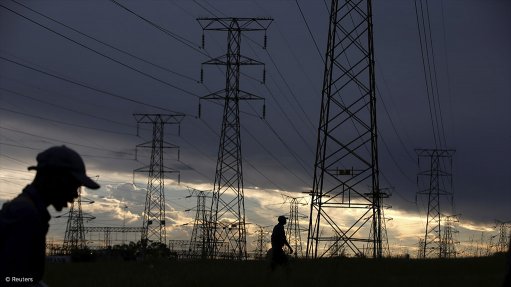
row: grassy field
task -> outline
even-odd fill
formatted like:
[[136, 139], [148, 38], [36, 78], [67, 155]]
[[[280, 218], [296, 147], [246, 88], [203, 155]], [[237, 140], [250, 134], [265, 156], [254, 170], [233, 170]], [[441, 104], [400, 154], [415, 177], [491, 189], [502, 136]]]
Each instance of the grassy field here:
[[304, 260], [291, 261], [288, 266], [279, 268], [272, 272], [266, 261], [247, 261], [243, 262], [223, 261], [158, 261], [146, 262], [104, 261], [76, 263], [48, 264], [44, 281], [51, 287], [62, 286], [91, 286], [95, 287], [106, 286], [379, 286], [466, 286], [501, 286], [507, 268], [505, 256], [496, 257], [443, 260], [385, 259], [380, 260], [364, 259], [328, 259], [308, 261]]

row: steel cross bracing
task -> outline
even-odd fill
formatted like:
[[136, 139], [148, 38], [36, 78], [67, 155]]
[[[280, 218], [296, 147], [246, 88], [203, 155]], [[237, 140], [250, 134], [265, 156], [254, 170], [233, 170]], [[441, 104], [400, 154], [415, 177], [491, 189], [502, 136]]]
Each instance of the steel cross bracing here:
[[224, 106], [221, 132], [212, 201], [208, 232], [208, 258], [215, 258], [225, 257], [239, 259], [247, 259], [246, 240], [246, 231], [241, 148], [239, 105], [240, 100], [260, 100], [264, 98], [240, 90], [240, 67], [244, 65], [262, 65], [261, 62], [245, 57], [241, 55], [241, 41], [243, 32], [254, 31], [265, 31], [271, 23], [273, 19], [253, 18], [201, 18], [197, 19], [204, 31], [222, 31], [227, 32], [227, 54], [202, 63], [206, 65], [222, 65], [226, 67], [226, 76], [225, 89], [206, 96], [201, 99], [223, 101]]
[[332, 0], [331, 5], [328, 36], [316, 154], [306, 254], [308, 258], [324, 257], [339, 253], [336, 250], [344, 250], [347, 256], [364, 256], [364, 247], [371, 243], [373, 249], [365, 256], [382, 257], [382, 222], [378, 161], [375, 85], [372, 16], [371, 0], [347, 1]]
[[148, 148], [151, 150], [151, 160], [149, 165], [135, 170], [134, 172], [141, 172], [148, 173], [148, 178], [147, 189], [143, 219], [143, 230], [141, 239], [144, 246], [151, 242], [157, 242], [166, 244], [165, 213], [165, 204], [164, 185], [166, 174], [178, 174], [178, 182], [179, 180], [179, 171], [169, 168], [164, 165], [164, 149], [169, 148], [179, 149], [176, 145], [171, 144], [164, 142], [164, 128], [165, 124], [179, 124], [185, 115], [180, 114], [133, 114], [137, 122], [137, 126], [142, 123], [152, 125], [152, 140], [142, 144], [137, 145], [137, 147]]
[[416, 149], [418, 157], [420, 171], [417, 177], [419, 188], [418, 194], [427, 196], [427, 217], [423, 248], [421, 258], [436, 257], [441, 257], [442, 255], [441, 214], [441, 197], [446, 196], [450, 197], [449, 203], [452, 202], [452, 176], [451, 172], [452, 166], [452, 157], [455, 151], [446, 149]]

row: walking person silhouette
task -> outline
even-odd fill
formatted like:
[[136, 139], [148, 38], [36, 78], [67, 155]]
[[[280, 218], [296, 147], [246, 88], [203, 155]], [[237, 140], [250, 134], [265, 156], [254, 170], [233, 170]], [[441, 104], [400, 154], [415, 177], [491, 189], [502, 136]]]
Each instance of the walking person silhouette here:
[[293, 250], [287, 241], [285, 233], [284, 226], [287, 222], [287, 218], [284, 216], [278, 216], [278, 223], [273, 229], [271, 237], [272, 252], [271, 269], [273, 270], [279, 265], [283, 265], [287, 264], [288, 260], [287, 256], [284, 251], [282, 247], [287, 246], [290, 250], [290, 254], [292, 254]]

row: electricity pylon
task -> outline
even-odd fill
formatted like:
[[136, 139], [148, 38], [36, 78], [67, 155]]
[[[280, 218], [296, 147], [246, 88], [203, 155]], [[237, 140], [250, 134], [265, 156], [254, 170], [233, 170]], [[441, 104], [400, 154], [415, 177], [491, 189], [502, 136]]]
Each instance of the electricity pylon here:
[[495, 220], [495, 224], [494, 228], [496, 228], [499, 232], [495, 250], [497, 252], [506, 252], [508, 249], [510, 238], [511, 222], [504, 222], [499, 220]]
[[379, 184], [375, 82], [373, 40], [372, 8], [370, 0], [348, 1], [331, 0], [331, 5], [322, 94], [322, 99], [318, 132], [313, 188], [311, 194], [311, 203], [307, 245], [307, 258], [327, 257], [335, 252], [331, 249], [344, 250], [353, 256], [362, 256], [368, 243], [372, 242], [371, 257], [382, 257], [382, 231], [381, 196]]
[[289, 201], [290, 205], [290, 209], [286, 226], [286, 235], [289, 243], [292, 247], [294, 251], [293, 255], [295, 258], [299, 257], [303, 257], [302, 241], [301, 236], [301, 231], [307, 231], [300, 228], [299, 219], [302, 218], [308, 218], [300, 214], [298, 209], [299, 205], [307, 205], [303, 197], [294, 197], [283, 195], [284, 199], [285, 199], [284, 203]]
[[[441, 197], [449, 196], [452, 210], [452, 176], [451, 172], [452, 166], [452, 157], [455, 151], [444, 149], [416, 149], [418, 157], [419, 169], [425, 166], [425, 169], [420, 171], [417, 177], [419, 188], [418, 195], [427, 195], [428, 201], [427, 218], [424, 239], [424, 243], [421, 258], [436, 257], [442, 257], [441, 214]], [[426, 164], [423, 163], [426, 158]]]
[[246, 65], [263, 65], [263, 63], [241, 55], [241, 46], [242, 32], [259, 31], [265, 31], [271, 23], [272, 19], [252, 18], [199, 18], [198, 21], [204, 31], [220, 31], [227, 32], [227, 54], [202, 63], [206, 65], [222, 65], [226, 67], [226, 85], [224, 89], [200, 98], [202, 99], [222, 101], [224, 107], [222, 125], [211, 208], [211, 224], [208, 228], [208, 257], [215, 258], [225, 255], [239, 260], [247, 258], [246, 241], [246, 231], [241, 148], [239, 102], [243, 100], [264, 100], [260, 97], [240, 90], [240, 67]]
[[196, 211], [192, 233], [190, 243], [190, 256], [195, 259], [199, 258], [204, 259], [206, 258], [207, 246], [207, 229], [208, 225], [209, 215], [206, 209], [206, 196], [204, 191], [191, 188], [188, 188], [190, 192], [190, 197], [194, 196], [198, 198], [197, 199]]
[[[57, 216], [58, 218], [63, 217], [68, 217], [64, 239], [63, 244], [63, 249], [66, 254], [70, 254], [72, 251], [85, 249], [86, 245], [84, 225], [83, 221], [85, 218], [88, 222], [96, 217], [91, 216], [82, 212], [82, 200], [81, 193], [83, 187], [80, 187], [78, 191], [78, 197], [71, 205], [67, 216]], [[84, 202], [91, 204], [94, 202], [90, 200], [85, 200]]]
[[256, 235], [257, 235], [256, 240], [256, 247], [254, 253], [254, 257], [256, 260], [260, 260], [264, 259], [266, 255], [267, 245], [269, 243], [268, 236], [268, 231], [264, 230], [267, 228], [272, 226], [261, 226], [257, 225], [258, 230], [257, 228]]
[[[380, 198], [379, 196], [380, 201], [379, 206], [380, 206], [382, 222], [381, 220], [381, 238], [382, 246], [381, 244], [382, 252], [382, 257], [389, 257], [391, 256], [386, 225], [386, 222], [393, 219], [385, 216], [385, 209], [391, 206], [384, 204], [383, 199], [389, 198], [391, 195], [389, 188], [381, 188], [380, 191]], [[367, 251], [363, 254], [366, 256], [370, 255], [374, 249], [374, 240], [369, 240], [367, 247]], [[369, 239], [373, 238], [373, 229], [370, 229]]]
[[179, 124], [185, 115], [179, 114], [134, 114], [137, 124], [137, 132], [138, 130], [138, 125], [142, 123], [152, 125], [152, 133], [153, 137], [151, 141], [137, 145], [137, 148], [151, 148], [151, 160], [149, 165], [135, 170], [134, 172], [141, 172], [148, 173], [147, 189], [143, 219], [141, 242], [145, 246], [151, 242], [157, 242], [166, 244], [165, 213], [165, 199], [164, 190], [165, 174], [170, 173], [178, 174], [178, 182], [179, 180], [179, 171], [174, 169], [169, 168], [164, 165], [164, 149], [171, 148], [178, 149], [178, 146], [164, 142], [164, 124]]
[[424, 251], [423, 253], [424, 247], [424, 240], [423, 238], [419, 238], [418, 245], [417, 258], [420, 259], [424, 259]]
[[443, 223], [444, 223], [443, 228], [443, 232], [441, 240], [441, 247], [442, 245], [440, 257], [443, 258], [456, 258], [457, 256], [456, 244], [460, 244], [456, 239], [456, 235], [460, 232], [456, 228], [455, 223], [459, 223], [459, 219], [458, 215], [444, 215], [442, 219]]

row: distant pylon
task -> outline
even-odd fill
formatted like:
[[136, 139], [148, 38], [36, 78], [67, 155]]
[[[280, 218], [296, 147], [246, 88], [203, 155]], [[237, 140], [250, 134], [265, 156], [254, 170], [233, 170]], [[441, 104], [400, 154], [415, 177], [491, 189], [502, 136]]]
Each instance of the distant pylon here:
[[290, 205], [290, 209], [286, 226], [286, 234], [288, 241], [292, 247], [294, 251], [293, 255], [295, 258], [304, 256], [303, 251], [302, 244], [301, 233], [306, 230], [300, 228], [299, 219], [307, 218], [307, 217], [299, 213], [298, 205], [306, 205], [304, 197], [294, 197], [283, 195], [285, 202], [289, 201]]
[[442, 217], [443, 225], [443, 232], [441, 240], [441, 253], [440, 258], [456, 258], [457, 256], [456, 244], [460, 244], [456, 239], [457, 235], [459, 232], [454, 224], [459, 223], [459, 219], [458, 215], [445, 215]]
[[[381, 210], [381, 219], [382, 217], [381, 226], [381, 239], [382, 257], [389, 257], [391, 256], [386, 225], [387, 222], [393, 219], [385, 217], [385, 209], [391, 207], [384, 204], [383, 199], [389, 198], [391, 195], [389, 188], [381, 188], [379, 197], [380, 201], [379, 205]], [[366, 256], [371, 256], [374, 249], [374, 240], [369, 240], [367, 251], [365, 253]], [[374, 238], [373, 234], [373, 229], [370, 229], [369, 239]]]
[[424, 251], [423, 253], [424, 247], [424, 240], [423, 238], [419, 238], [418, 245], [417, 258], [420, 259], [424, 259]]
[[[63, 244], [63, 249], [66, 254], [70, 254], [72, 251], [84, 249], [86, 246], [85, 233], [83, 219], [90, 220], [94, 219], [94, 217], [83, 213], [82, 210], [82, 200], [81, 193], [83, 187], [80, 187], [78, 191], [78, 197], [71, 205], [67, 216], [68, 217], [64, 239]], [[93, 203], [92, 201], [86, 200], [87, 203]], [[61, 215], [57, 217], [66, 217]]]
[[259, 226], [258, 224], [257, 228], [258, 228], [256, 232], [256, 247], [254, 251], [254, 258], [257, 260], [261, 260], [265, 258], [267, 249], [267, 244], [269, 243], [268, 236], [268, 231], [264, 230], [269, 227], [271, 226]]
[[393, 220], [393, 218], [387, 217], [385, 217], [383, 208], [382, 211], [382, 219], [383, 217], [382, 224], [382, 256], [385, 257], [390, 258], [392, 255], [388, 239], [387, 224], [387, 222]]
[[[424, 244], [422, 252], [422, 258], [435, 257], [442, 257], [441, 214], [441, 197], [446, 196], [450, 197], [451, 208], [452, 210], [452, 176], [451, 172], [452, 166], [452, 157], [455, 151], [442, 149], [416, 149], [418, 157], [418, 162], [420, 171], [417, 177], [418, 188], [419, 188], [418, 194], [427, 196], [428, 200], [428, 209], [425, 233], [424, 238]], [[422, 163], [426, 158], [426, 164]]]
[[212, 258], [227, 257], [240, 260], [247, 258], [245, 212], [243, 182], [241, 143], [240, 131], [239, 102], [243, 100], [262, 100], [263, 98], [240, 90], [240, 66], [245, 65], [263, 65], [262, 63], [241, 55], [241, 48], [242, 32], [257, 31], [265, 31], [273, 19], [251, 18], [199, 18], [198, 20], [203, 30], [227, 32], [227, 54], [202, 63], [206, 65], [221, 65], [226, 66], [226, 85], [224, 89], [206, 96], [201, 99], [222, 101], [224, 107], [222, 125], [211, 208], [211, 224], [208, 228], [208, 257]]
[[[373, 39], [372, 5], [370, 0], [350, 1], [331, 0], [331, 4], [320, 114], [313, 184], [307, 245], [307, 257], [314, 258], [338, 254], [341, 250], [351, 256], [362, 256], [368, 243], [372, 244], [371, 257], [382, 258], [382, 222], [378, 159], [377, 134], [376, 98]], [[345, 212], [345, 218], [339, 218], [341, 212]]]
[[192, 188], [188, 188], [191, 194], [190, 197], [193, 196], [197, 197], [196, 211], [190, 244], [190, 253], [191, 257], [196, 259], [198, 258], [205, 259], [207, 250], [207, 229], [208, 225], [209, 215], [206, 209], [206, 196], [204, 191]]
[[137, 132], [138, 130], [138, 125], [142, 123], [152, 125], [152, 140], [142, 144], [137, 145], [137, 148], [151, 148], [151, 160], [149, 165], [135, 170], [134, 172], [141, 172], [148, 173], [148, 178], [147, 189], [143, 219], [143, 230], [141, 240], [144, 246], [152, 242], [156, 242], [166, 244], [165, 197], [164, 191], [165, 173], [177, 173], [179, 182], [179, 171], [169, 168], [164, 165], [163, 151], [167, 148], [179, 148], [175, 145], [164, 142], [164, 124], [179, 124], [185, 115], [179, 114], [134, 114], [137, 124]]
[[494, 251], [504, 253], [502, 252], [507, 252], [510, 240], [509, 235], [510, 237], [511, 223], [511, 222], [505, 222], [498, 220], [495, 221], [495, 226], [494, 226], [498, 231], [498, 239], [496, 243], [496, 247]]

